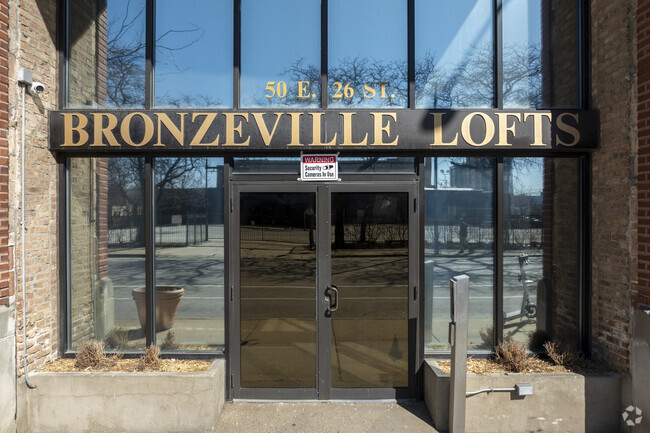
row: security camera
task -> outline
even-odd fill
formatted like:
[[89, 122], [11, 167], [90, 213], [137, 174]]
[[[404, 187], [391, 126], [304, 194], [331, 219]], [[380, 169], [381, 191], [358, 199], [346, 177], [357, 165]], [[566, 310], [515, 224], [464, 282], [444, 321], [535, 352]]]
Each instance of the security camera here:
[[30, 88], [30, 92], [32, 93], [39, 94], [43, 93], [45, 90], [45, 86], [43, 83], [37, 82], [33, 82]]

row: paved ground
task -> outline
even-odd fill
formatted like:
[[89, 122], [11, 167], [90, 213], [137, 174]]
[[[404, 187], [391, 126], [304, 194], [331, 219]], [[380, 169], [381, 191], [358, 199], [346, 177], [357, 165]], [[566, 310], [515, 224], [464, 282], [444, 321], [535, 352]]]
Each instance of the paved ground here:
[[281, 402], [227, 402], [212, 433], [365, 433], [391, 433], [398, 432], [421, 433], [437, 433], [432, 424], [431, 419], [423, 402]]

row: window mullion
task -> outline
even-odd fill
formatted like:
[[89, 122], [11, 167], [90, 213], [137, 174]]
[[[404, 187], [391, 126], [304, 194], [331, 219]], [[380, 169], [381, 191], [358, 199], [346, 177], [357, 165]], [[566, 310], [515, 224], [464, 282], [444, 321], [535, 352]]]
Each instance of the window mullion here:
[[156, 323], [155, 318], [155, 266], [154, 223], [154, 188], [155, 184], [154, 180], [153, 157], [149, 156], [145, 158], [145, 201], [144, 205], [145, 229], [145, 270], [146, 292], [146, 307], [147, 317], [145, 330], [146, 336], [146, 345], [155, 344]]
[[503, 29], [502, 12], [503, 4], [503, 0], [494, 0], [494, 42], [494, 52], [495, 58], [494, 62], [495, 92], [495, 99], [494, 103], [496, 108], [503, 109]]
[[495, 249], [495, 270], [494, 274], [495, 282], [494, 305], [494, 332], [495, 344], [499, 341], [503, 341], [504, 318], [503, 315], [504, 310], [503, 299], [503, 281], [504, 223], [504, 180], [503, 157], [498, 157], [496, 168], [496, 193], [495, 214], [496, 218]]
[[155, 45], [155, 0], [146, 0], [145, 49], [145, 109], [151, 109], [154, 105], [155, 92], [154, 85], [155, 82], [154, 77], [155, 70], [154, 65]]

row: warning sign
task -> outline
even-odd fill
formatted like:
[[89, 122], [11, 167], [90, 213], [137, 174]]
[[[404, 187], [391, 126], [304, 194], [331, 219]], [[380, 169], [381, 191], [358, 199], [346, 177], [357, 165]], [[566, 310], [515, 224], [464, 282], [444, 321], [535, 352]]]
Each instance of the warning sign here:
[[301, 181], [334, 181], [338, 180], [338, 172], [337, 155], [302, 155], [301, 166]]

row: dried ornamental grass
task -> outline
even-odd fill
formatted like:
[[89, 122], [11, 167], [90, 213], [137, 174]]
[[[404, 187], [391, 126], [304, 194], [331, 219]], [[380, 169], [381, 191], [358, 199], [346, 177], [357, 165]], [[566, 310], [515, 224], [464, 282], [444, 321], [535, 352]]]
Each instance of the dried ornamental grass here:
[[160, 348], [155, 345], [151, 345], [146, 348], [143, 356], [139, 360], [138, 366], [138, 370], [142, 371], [149, 370], [156, 370], [160, 368], [161, 361], [160, 356]]
[[524, 372], [528, 367], [530, 360], [527, 348], [522, 344], [513, 340], [509, 340], [504, 342], [500, 342], [495, 348], [495, 361], [499, 364], [503, 366], [505, 370], [513, 372]]
[[121, 358], [121, 354], [119, 354], [108, 356], [104, 353], [104, 346], [102, 342], [95, 340], [91, 340], [82, 344], [75, 356], [75, 367], [83, 370], [100, 368], [113, 366]]
[[553, 342], [549, 341], [544, 344], [543, 346], [547, 354], [554, 364], [569, 367], [576, 365], [580, 360], [580, 355], [570, 346], [564, 343]]

